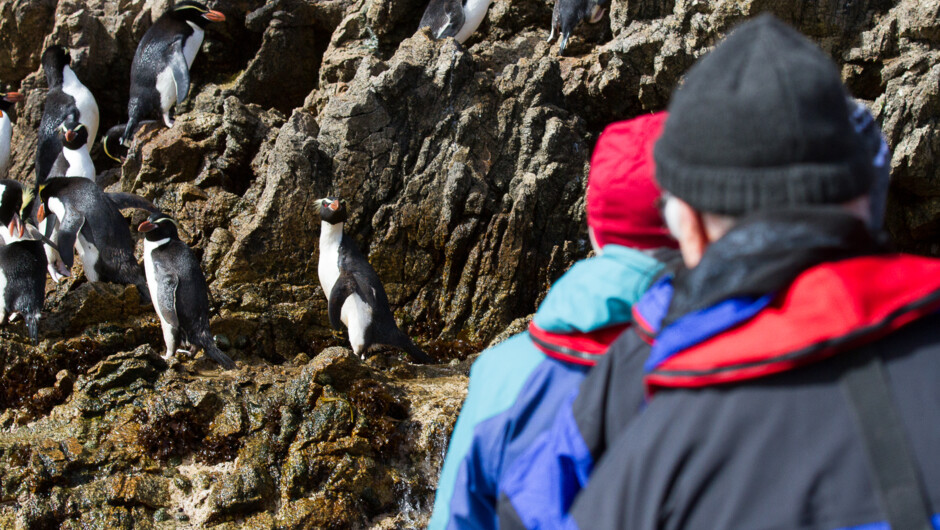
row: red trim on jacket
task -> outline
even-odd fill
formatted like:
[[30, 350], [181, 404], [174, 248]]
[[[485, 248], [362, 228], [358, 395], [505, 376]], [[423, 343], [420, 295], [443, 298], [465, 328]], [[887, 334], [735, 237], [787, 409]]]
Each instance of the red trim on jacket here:
[[540, 328], [532, 321], [529, 327], [529, 332], [534, 344], [546, 355], [557, 360], [587, 366], [594, 366], [600, 356], [604, 355], [613, 341], [625, 330], [629, 327], [629, 323], [613, 325], [588, 332], [555, 333]]
[[761, 313], [739, 326], [673, 356], [646, 377], [647, 388], [651, 393], [658, 387], [699, 387], [754, 379], [789, 370], [877, 340], [916, 320], [940, 309], [940, 260], [906, 255], [869, 256], [820, 265], [804, 272]]

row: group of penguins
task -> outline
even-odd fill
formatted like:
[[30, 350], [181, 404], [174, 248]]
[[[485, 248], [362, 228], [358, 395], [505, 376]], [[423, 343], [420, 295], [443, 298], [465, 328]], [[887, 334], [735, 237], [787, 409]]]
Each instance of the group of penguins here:
[[[131, 193], [105, 192], [96, 180], [97, 173], [89, 153], [98, 133], [99, 115], [95, 98], [71, 68], [67, 49], [53, 45], [43, 53], [42, 66], [49, 87], [39, 128], [35, 163], [36, 181], [32, 189], [8, 178], [0, 182], [0, 325], [21, 316], [34, 345], [39, 342], [39, 321], [44, 302], [47, 273], [57, 282], [69, 276], [77, 251], [87, 280], [135, 285], [143, 303], [152, 303], [161, 322], [168, 362], [185, 347], [198, 347], [225, 369], [235, 368], [235, 362], [217, 347], [209, 328], [208, 288], [198, 258], [180, 238], [178, 221], [160, 211], [152, 202]], [[144, 34], [133, 58], [127, 122], [111, 128], [101, 139], [105, 155], [121, 163], [139, 125], [160, 114], [166, 127], [173, 127], [172, 108], [189, 95], [190, 68], [203, 41], [204, 29], [209, 23], [226, 20], [223, 14], [193, 0], [183, 0], [170, 7]], [[434, 362], [398, 328], [380, 278], [343, 229], [347, 214], [344, 202], [334, 197], [318, 199], [321, 218], [320, 256], [317, 273], [328, 302], [329, 321], [336, 330], [345, 324], [354, 353], [364, 357], [372, 345], [382, 344], [402, 349], [418, 362]], [[9, 110], [24, 97], [19, 92], [0, 93], [0, 176], [6, 176], [10, 163], [12, 131]], [[134, 242], [123, 209], [145, 210], [150, 216], [136, 228], [144, 235], [143, 271], [134, 254]]]
[[[490, 5], [493, 0], [430, 0], [418, 27], [428, 27], [433, 37], [437, 39], [453, 36], [461, 45], [473, 34], [482, 22]], [[581, 21], [593, 24], [599, 22], [603, 17], [611, 0], [555, 0], [548, 43], [550, 43], [560, 37], [559, 46], [560, 53], [564, 54], [570, 35]]]

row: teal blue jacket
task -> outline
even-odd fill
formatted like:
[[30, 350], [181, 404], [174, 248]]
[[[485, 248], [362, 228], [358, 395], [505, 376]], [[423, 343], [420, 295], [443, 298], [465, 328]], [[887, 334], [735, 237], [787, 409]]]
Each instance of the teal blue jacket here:
[[[528, 331], [524, 332], [484, 351], [472, 365], [467, 396], [453, 432], [439, 481], [429, 529], [460, 528], [495, 528], [498, 485], [501, 473], [531, 438], [547, 429], [561, 400], [569, 395], [586, 375], [588, 367], [549, 358], [533, 341]], [[616, 245], [606, 245], [602, 255], [578, 262], [554, 284], [534, 317], [534, 323], [540, 329], [556, 334], [587, 334], [630, 323], [632, 305], [639, 299], [663, 267], [659, 261], [639, 251]]]

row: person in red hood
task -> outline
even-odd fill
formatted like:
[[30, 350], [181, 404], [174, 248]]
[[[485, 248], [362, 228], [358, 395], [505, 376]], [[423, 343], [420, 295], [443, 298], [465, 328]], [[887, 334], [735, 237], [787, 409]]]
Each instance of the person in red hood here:
[[439, 483], [430, 528], [496, 528], [496, 496], [503, 470], [550, 424], [562, 399], [578, 386], [590, 367], [605, 353], [610, 343], [631, 324], [631, 308], [663, 267], [658, 257], [676, 247], [656, 206], [660, 193], [653, 178], [652, 146], [661, 131], [666, 114], [660, 113], [610, 125], [600, 136], [592, 158], [587, 191], [588, 232], [597, 256], [578, 262], [552, 286], [527, 331], [483, 352], [471, 369], [468, 394], [453, 433]]

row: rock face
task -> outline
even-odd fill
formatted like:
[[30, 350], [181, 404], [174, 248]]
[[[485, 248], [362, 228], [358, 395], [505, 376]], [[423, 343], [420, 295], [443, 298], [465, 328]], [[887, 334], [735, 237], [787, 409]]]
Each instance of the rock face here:
[[[223, 375], [201, 357], [169, 370], [153, 353], [162, 350], [158, 321], [150, 308], [140, 306], [134, 288], [85, 283], [77, 268], [71, 281], [49, 289], [40, 347], [27, 346], [17, 325], [0, 332], [0, 527], [110, 527], [407, 528], [421, 525], [431, 500], [442, 451], [463, 395], [467, 356], [534, 311], [552, 281], [589, 250], [584, 223], [584, 191], [591, 149], [597, 135], [609, 122], [663, 109], [685, 71], [736, 23], [769, 9], [817, 41], [840, 65], [848, 88], [871, 107], [893, 150], [888, 226], [899, 248], [940, 256], [940, 189], [934, 167], [940, 148], [940, 11], [933, 2], [869, 0], [848, 3], [745, 0], [616, 1], [599, 25], [578, 27], [563, 58], [546, 42], [552, 4], [533, 0], [493, 3], [482, 26], [463, 46], [415, 31], [426, 2], [415, 0], [239, 0], [209, 5], [226, 13], [227, 22], [211, 25], [192, 72], [193, 86], [172, 130], [157, 124], [142, 127], [125, 163], [119, 168], [95, 146], [94, 159], [118, 189], [144, 195], [180, 221], [210, 280], [213, 331], [242, 368]], [[71, 47], [74, 69], [99, 100], [103, 130], [125, 120], [130, 64], [137, 42], [170, 0], [15, 0], [0, 4], [0, 87], [24, 91], [28, 99], [17, 106], [11, 178], [31, 183], [38, 122], [46, 92], [39, 61], [43, 48], [54, 43]], [[401, 326], [436, 356], [455, 365], [414, 368], [387, 351], [363, 365], [329, 332], [325, 298], [317, 278], [319, 221], [316, 198], [342, 196], [351, 209], [347, 228], [382, 277]], [[135, 225], [144, 215], [127, 212]]]

